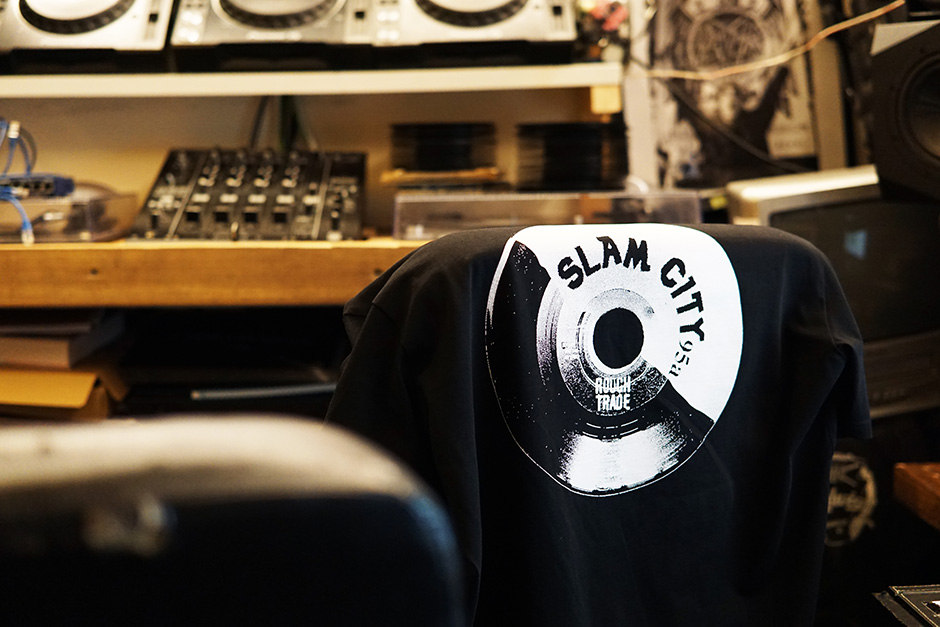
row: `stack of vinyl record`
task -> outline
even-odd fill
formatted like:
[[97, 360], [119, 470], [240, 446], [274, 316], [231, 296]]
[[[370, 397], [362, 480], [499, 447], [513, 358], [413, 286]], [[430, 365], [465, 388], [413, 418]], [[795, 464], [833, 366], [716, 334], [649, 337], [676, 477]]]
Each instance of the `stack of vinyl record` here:
[[500, 171], [495, 165], [496, 140], [495, 124], [482, 122], [462, 122], [458, 123], [421, 123], [392, 125], [391, 170], [383, 174], [382, 182], [399, 188], [444, 190], [473, 188], [488, 189], [505, 185]]
[[495, 125], [491, 123], [471, 123], [444, 123], [396, 124], [392, 126], [392, 151], [391, 158], [393, 167], [409, 171], [461, 171], [494, 166], [495, 156]]
[[622, 121], [608, 123], [592, 122], [524, 124], [517, 126], [517, 135], [519, 156], [517, 188], [522, 191], [567, 191], [623, 189], [627, 173], [626, 130]]

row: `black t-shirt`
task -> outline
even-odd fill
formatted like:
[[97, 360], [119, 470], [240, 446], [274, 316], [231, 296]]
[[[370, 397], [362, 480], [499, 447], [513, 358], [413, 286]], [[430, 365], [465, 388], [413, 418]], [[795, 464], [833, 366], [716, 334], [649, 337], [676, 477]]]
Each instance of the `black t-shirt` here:
[[343, 317], [352, 345], [327, 417], [368, 436], [406, 461], [437, 491], [451, 515], [464, 561], [468, 613], [476, 625], [618, 626], [623, 625], [810, 625], [813, 619], [826, 520], [829, 465], [836, 436], [869, 437], [870, 429], [859, 334], [832, 270], [821, 253], [802, 240], [772, 229], [736, 226], [596, 225], [470, 231], [443, 237], [413, 252], [348, 303]]

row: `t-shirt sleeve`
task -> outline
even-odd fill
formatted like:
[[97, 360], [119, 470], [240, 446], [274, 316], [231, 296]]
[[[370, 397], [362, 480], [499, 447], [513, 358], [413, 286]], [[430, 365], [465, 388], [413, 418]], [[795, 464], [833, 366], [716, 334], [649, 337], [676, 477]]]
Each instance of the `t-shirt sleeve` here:
[[866, 439], [872, 437], [872, 431], [868, 396], [864, 365], [864, 351], [862, 337], [835, 273], [827, 263], [827, 278], [826, 311], [830, 334], [835, 347], [844, 357], [844, 367], [832, 390], [832, 398], [838, 408], [836, 427], [838, 437], [849, 437]]

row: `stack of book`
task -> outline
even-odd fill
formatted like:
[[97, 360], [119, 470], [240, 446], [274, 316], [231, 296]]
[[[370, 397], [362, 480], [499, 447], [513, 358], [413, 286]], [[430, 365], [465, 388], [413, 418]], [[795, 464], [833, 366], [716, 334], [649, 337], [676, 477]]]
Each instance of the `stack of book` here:
[[125, 326], [123, 312], [104, 309], [0, 309], [0, 416], [13, 417], [26, 416], [53, 419], [91, 420], [109, 417], [113, 400], [120, 398], [124, 391], [106, 349], [114, 345], [124, 334]]

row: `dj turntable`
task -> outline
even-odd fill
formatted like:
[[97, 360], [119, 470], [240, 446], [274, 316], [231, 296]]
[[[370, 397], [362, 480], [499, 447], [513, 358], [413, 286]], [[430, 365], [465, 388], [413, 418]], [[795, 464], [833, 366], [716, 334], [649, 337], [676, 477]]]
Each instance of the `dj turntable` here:
[[576, 34], [576, 18], [573, 0], [374, 0], [371, 17], [374, 29], [374, 45], [379, 46], [407, 46], [424, 44], [490, 41], [564, 42], [574, 41]]
[[436, 46], [514, 42], [536, 45], [573, 43], [577, 34], [574, 0], [181, 0], [169, 42], [183, 67], [201, 67], [214, 63], [221, 67], [291, 69], [291, 64], [320, 60], [326, 66], [357, 65], [373, 63], [369, 50], [404, 50], [428, 44]]
[[171, 38], [173, 47], [203, 46], [244, 43], [290, 43], [313, 42], [340, 44], [347, 43], [347, 0], [181, 0], [176, 21]]
[[131, 51], [159, 51], [164, 48], [174, 0], [0, 0], [0, 53], [15, 50], [88, 49]]
[[371, 43], [371, 33], [365, 28], [371, 0], [179, 0], [179, 6], [169, 42], [177, 65], [182, 69], [209, 70], [310, 70], [362, 65]]

